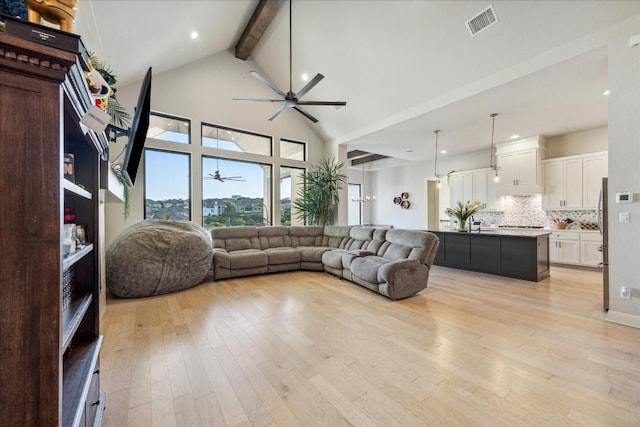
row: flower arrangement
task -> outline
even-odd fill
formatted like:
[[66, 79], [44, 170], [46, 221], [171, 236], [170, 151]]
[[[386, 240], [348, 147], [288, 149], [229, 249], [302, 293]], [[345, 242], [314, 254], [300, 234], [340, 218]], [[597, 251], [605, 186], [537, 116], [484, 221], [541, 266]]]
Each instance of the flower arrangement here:
[[453, 208], [449, 208], [445, 209], [445, 214], [457, 218], [458, 222], [458, 231], [467, 231], [467, 222], [468, 218], [478, 212], [482, 205], [480, 201], [476, 200], [474, 201], [470, 201], [463, 205], [463, 203], [459, 201], [457, 202], [457, 206]]

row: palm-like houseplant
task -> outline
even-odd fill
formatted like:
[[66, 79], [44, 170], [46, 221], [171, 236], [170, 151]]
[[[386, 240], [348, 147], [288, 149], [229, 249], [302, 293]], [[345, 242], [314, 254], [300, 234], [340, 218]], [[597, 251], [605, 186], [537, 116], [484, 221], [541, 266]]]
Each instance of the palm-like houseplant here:
[[340, 173], [343, 163], [337, 164], [334, 158], [321, 160], [318, 165], [312, 166], [311, 170], [304, 173], [302, 186], [298, 188], [297, 197], [293, 204], [296, 211], [296, 217], [309, 225], [330, 225], [334, 223], [337, 210], [337, 205], [339, 201], [339, 192], [346, 181], [346, 175]]
[[477, 200], [475, 201], [470, 201], [463, 205], [463, 203], [459, 201], [457, 202], [457, 206], [453, 208], [449, 208], [445, 209], [445, 215], [452, 216], [458, 219], [458, 231], [467, 231], [467, 220], [473, 215], [478, 212], [481, 207], [481, 202]]

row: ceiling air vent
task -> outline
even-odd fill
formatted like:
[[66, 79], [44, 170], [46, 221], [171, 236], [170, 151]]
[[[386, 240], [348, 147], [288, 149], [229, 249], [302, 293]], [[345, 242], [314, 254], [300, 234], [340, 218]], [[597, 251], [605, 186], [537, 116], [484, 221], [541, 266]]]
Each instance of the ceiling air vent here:
[[467, 21], [466, 24], [468, 30], [473, 37], [483, 30], [489, 27], [498, 22], [498, 20], [492, 5], [490, 5], [478, 14]]

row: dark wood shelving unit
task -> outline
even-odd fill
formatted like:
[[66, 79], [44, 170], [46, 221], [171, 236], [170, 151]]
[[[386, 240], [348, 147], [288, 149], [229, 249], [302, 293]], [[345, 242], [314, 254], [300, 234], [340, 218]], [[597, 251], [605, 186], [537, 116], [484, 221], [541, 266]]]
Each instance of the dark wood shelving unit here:
[[[77, 53], [46, 45], [8, 33], [0, 33], [0, 154], [4, 166], [0, 170], [0, 191], [2, 195], [0, 206], [0, 249], [3, 255], [0, 259], [0, 344], [0, 409], [2, 426], [47, 426], [82, 427], [100, 425], [105, 405], [105, 395], [100, 392], [99, 357], [102, 339], [99, 333], [99, 293], [100, 289], [99, 216], [100, 162], [106, 160], [108, 145], [105, 135], [81, 127], [79, 122], [92, 101], [81, 67], [87, 61], [82, 52]], [[64, 212], [66, 207], [73, 212], [75, 224], [84, 225], [87, 244], [65, 257], [63, 243]], [[63, 174], [63, 153], [74, 153], [74, 179], [64, 179]], [[76, 35], [57, 34], [58, 40]]]

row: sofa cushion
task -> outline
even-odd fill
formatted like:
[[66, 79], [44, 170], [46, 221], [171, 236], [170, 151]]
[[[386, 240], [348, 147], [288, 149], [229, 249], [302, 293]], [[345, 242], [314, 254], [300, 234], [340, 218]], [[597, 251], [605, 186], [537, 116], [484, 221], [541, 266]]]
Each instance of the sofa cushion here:
[[322, 261], [323, 254], [333, 249], [329, 247], [317, 246], [319, 247], [311, 246], [301, 246], [296, 249], [300, 252], [301, 258], [301, 262], [321, 263]]
[[288, 247], [292, 246], [288, 227], [280, 226], [269, 226], [267, 227], [259, 227], [257, 228], [261, 249], [275, 248]]
[[352, 227], [346, 226], [324, 226], [324, 232], [322, 242], [322, 246], [326, 246], [334, 248], [338, 248], [343, 249], [345, 245], [349, 238], [349, 232]]
[[213, 228], [211, 231], [211, 235], [213, 242], [213, 247], [225, 249], [229, 252], [250, 249], [260, 249], [260, 243], [258, 239], [257, 227], [245, 226], [240, 226], [238, 227], [227, 227]]
[[336, 269], [342, 269], [342, 257], [347, 251], [340, 249], [334, 249], [324, 252], [322, 255], [322, 263], [326, 266]]
[[289, 234], [291, 238], [291, 244], [293, 247], [306, 246], [321, 246], [322, 242], [324, 226], [291, 226], [289, 229]]
[[300, 251], [296, 248], [287, 247], [281, 247], [279, 248], [273, 248], [265, 249], [264, 251], [267, 255], [269, 265], [278, 264], [282, 264], [299, 263], [301, 259]]
[[352, 274], [368, 282], [374, 283], [378, 283], [378, 271], [381, 266], [390, 262], [389, 260], [378, 256], [365, 256], [367, 257], [356, 258], [352, 260], [350, 269]]
[[230, 269], [241, 269], [258, 267], [262, 267], [268, 265], [268, 256], [264, 251], [252, 249], [245, 250], [242, 250], [229, 253], [230, 265]]

